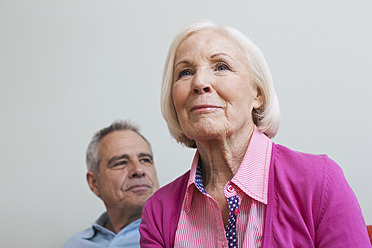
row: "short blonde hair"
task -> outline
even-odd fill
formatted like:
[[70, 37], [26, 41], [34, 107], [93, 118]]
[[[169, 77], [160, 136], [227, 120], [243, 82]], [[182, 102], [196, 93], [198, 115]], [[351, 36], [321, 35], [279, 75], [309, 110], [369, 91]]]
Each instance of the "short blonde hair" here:
[[172, 96], [172, 89], [174, 80], [173, 76], [174, 72], [174, 63], [176, 52], [182, 42], [194, 33], [207, 30], [214, 30], [220, 32], [239, 45], [247, 64], [248, 68], [252, 74], [253, 83], [261, 94], [263, 99], [263, 103], [261, 107], [252, 111], [252, 117], [255, 124], [267, 137], [271, 138], [275, 136], [278, 130], [280, 121], [280, 114], [279, 105], [272, 78], [268, 65], [263, 55], [256, 45], [248, 38], [235, 28], [217, 25], [209, 21], [203, 21], [191, 25], [183, 29], [174, 39], [169, 49], [167, 58], [164, 66], [161, 99], [161, 108], [162, 114], [167, 123], [170, 134], [180, 143], [191, 148], [196, 148], [196, 143], [184, 135], [181, 129], [178, 119]]

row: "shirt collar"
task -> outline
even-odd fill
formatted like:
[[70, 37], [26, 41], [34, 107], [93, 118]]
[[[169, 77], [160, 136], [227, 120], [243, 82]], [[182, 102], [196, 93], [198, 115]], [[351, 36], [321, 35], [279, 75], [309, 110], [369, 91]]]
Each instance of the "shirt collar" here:
[[[246, 194], [256, 200], [267, 205], [268, 177], [271, 158], [272, 143], [270, 139], [265, 135], [255, 126], [246, 152], [242, 162], [237, 172], [231, 180], [238, 188]], [[185, 196], [185, 210], [188, 215], [190, 212], [192, 199], [194, 190], [198, 190], [195, 181], [199, 158], [199, 152], [196, 150], [191, 168]]]
[[92, 227], [87, 229], [82, 235], [82, 238], [87, 239], [91, 239], [95, 236], [97, 231], [102, 231], [100, 230], [105, 229], [104, 226], [106, 224], [110, 222], [110, 220], [107, 212], [104, 212], [96, 221], [95, 223], [92, 223]]
[[265, 135], [255, 126], [248, 148], [241, 164], [237, 172], [234, 176], [231, 181], [237, 186], [246, 194], [258, 201], [267, 205], [268, 178], [269, 174], [269, 168], [271, 160], [272, 143], [270, 139]]
[[[117, 235], [113, 232], [104, 227], [107, 223], [111, 222], [107, 212], [104, 212], [96, 221], [95, 223], [92, 223], [92, 227], [87, 229], [82, 235], [82, 238], [87, 239], [91, 239], [99, 232], [112, 233], [110, 234]], [[138, 229], [139, 226], [141, 221], [141, 218], [138, 219], [132, 222], [121, 230], [118, 234], [118, 235], [122, 233], [123, 232], [127, 232], [133, 229]]]
[[196, 188], [195, 183], [196, 172], [198, 164], [199, 158], [199, 153], [200, 152], [196, 151], [192, 164], [188, 181], [187, 186], [185, 197], [185, 210], [187, 214], [189, 214], [191, 209], [191, 205], [193, 193], [194, 189]]

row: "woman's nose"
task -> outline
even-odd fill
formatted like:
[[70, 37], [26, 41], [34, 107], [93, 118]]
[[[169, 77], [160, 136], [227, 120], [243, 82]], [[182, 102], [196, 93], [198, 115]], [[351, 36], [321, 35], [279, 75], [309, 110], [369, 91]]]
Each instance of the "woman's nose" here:
[[205, 70], [201, 70], [203, 71], [199, 71], [194, 75], [193, 82], [192, 90], [194, 94], [201, 94], [208, 93], [212, 91], [212, 87], [210, 83], [211, 78]]

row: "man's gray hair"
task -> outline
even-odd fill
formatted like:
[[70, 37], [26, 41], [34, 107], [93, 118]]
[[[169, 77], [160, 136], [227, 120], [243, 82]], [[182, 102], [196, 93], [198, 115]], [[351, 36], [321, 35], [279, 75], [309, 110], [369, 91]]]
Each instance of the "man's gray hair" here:
[[149, 147], [151, 152], [151, 146], [149, 142], [139, 131], [139, 127], [133, 123], [128, 120], [115, 120], [111, 125], [96, 132], [89, 144], [86, 153], [86, 162], [88, 171], [92, 171], [94, 173], [98, 176], [99, 174], [99, 166], [101, 159], [99, 152], [99, 142], [107, 135], [115, 131], [130, 130], [136, 133], [145, 140]]

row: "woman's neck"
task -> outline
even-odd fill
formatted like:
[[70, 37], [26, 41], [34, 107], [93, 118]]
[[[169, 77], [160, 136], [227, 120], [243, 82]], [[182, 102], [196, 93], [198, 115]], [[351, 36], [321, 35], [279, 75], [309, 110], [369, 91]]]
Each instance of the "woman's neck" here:
[[240, 133], [239, 132], [235, 133], [229, 137], [222, 137], [217, 140], [211, 140], [200, 142], [197, 141], [197, 146], [203, 166], [202, 167], [203, 184], [206, 188], [223, 188], [228, 181], [233, 177], [239, 168], [248, 147], [253, 130], [253, 126], [251, 130]]

